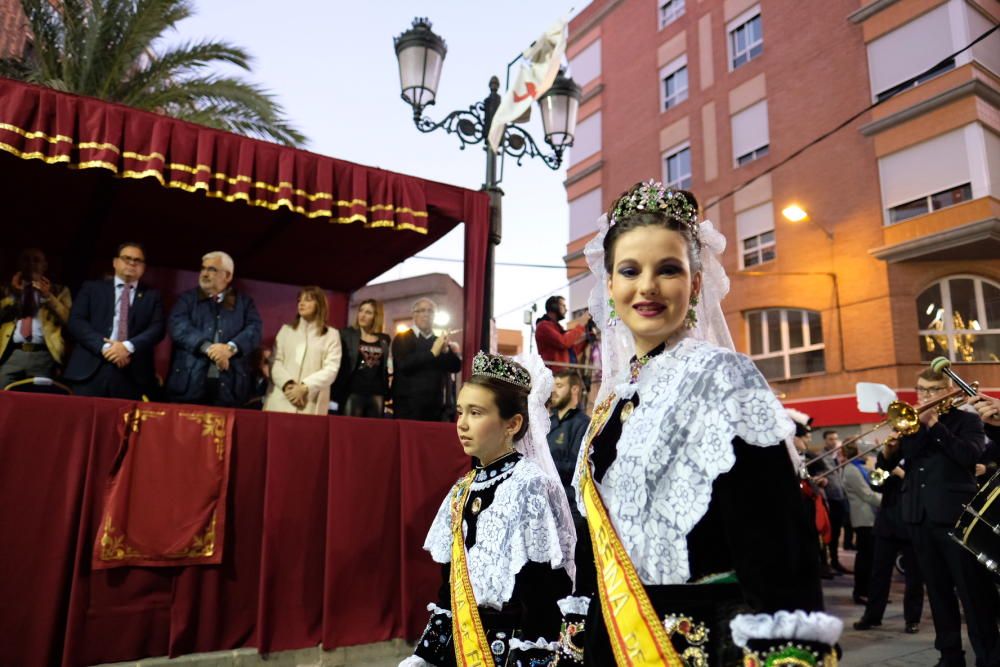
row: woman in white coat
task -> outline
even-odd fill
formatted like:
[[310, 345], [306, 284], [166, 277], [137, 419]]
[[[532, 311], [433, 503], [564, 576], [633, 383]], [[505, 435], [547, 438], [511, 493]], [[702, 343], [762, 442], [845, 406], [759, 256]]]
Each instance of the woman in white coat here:
[[294, 323], [283, 325], [277, 334], [271, 375], [272, 385], [264, 403], [264, 410], [270, 411], [325, 415], [330, 401], [330, 388], [339, 370], [342, 352], [338, 329], [327, 325], [328, 304], [326, 294], [320, 287], [304, 287], [298, 295], [297, 308], [298, 313]]

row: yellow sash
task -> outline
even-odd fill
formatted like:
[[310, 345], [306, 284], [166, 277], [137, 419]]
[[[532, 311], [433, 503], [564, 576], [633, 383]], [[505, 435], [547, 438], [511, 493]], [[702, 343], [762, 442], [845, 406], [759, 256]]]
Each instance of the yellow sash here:
[[457, 484], [452, 499], [451, 513], [453, 538], [452, 543], [450, 583], [453, 639], [457, 664], [461, 667], [494, 667], [494, 662], [482, 624], [468, 571], [462, 526], [463, 520], [463, 509], [467, 501], [476, 471], [472, 471]]
[[[589, 458], [586, 454], [581, 458], [580, 489], [586, 510], [586, 516], [593, 547], [602, 613], [618, 666], [634, 667], [657, 666], [684, 667], [651, 603], [630, 559], [615, 530], [592, 476]], [[584, 452], [589, 452], [590, 443], [607, 421], [617, 400], [613, 394], [595, 408], [593, 417], [583, 444]]]

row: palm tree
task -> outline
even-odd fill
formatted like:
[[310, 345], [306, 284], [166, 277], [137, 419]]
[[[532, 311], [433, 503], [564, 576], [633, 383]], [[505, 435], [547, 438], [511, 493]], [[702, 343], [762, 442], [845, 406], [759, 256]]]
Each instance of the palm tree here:
[[111, 101], [208, 126], [293, 145], [305, 144], [306, 138], [290, 125], [274, 96], [258, 86], [241, 79], [212, 72], [213, 66], [229, 63], [249, 72], [251, 58], [245, 50], [225, 42], [201, 41], [163, 47], [157, 43], [169, 29], [193, 13], [190, 0], [20, 0], [34, 38], [25, 57], [0, 59], [0, 75]]

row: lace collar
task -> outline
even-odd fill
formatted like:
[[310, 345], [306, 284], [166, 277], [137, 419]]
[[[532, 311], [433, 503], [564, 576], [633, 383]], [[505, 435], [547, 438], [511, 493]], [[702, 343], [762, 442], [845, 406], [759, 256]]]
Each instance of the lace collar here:
[[[708, 509], [714, 479], [734, 466], [735, 458], [732, 442], [736, 436], [753, 446], [779, 445], [795, 428], [753, 362], [742, 354], [691, 338], [685, 338], [650, 360], [641, 370], [637, 383], [629, 383], [627, 378], [615, 385], [616, 398], [629, 398], [637, 392], [642, 400], [622, 429], [616, 457], [598, 487], [616, 529], [642, 581], [648, 585], [687, 583], [690, 573], [686, 537]], [[580, 456], [590, 456], [589, 447], [581, 447]], [[579, 490], [579, 474], [573, 484]], [[625, 397], [618, 390], [630, 392]]]
[[[516, 576], [528, 561], [548, 564], [554, 569], [564, 567], [572, 579], [575, 575], [573, 557], [576, 539], [573, 523], [561, 483], [545, 474], [529, 459], [518, 459], [498, 485], [493, 502], [476, 516], [476, 542], [468, 551], [467, 563], [476, 600], [479, 605], [499, 610], [512, 597]], [[423, 546], [437, 563], [450, 563], [452, 542], [451, 507], [453, 488], [442, 502]]]
[[477, 473], [473, 480], [471, 487], [473, 491], [480, 490], [491, 487], [510, 476], [515, 466], [523, 457], [519, 452], [512, 452], [503, 456], [486, 466], [476, 466]]

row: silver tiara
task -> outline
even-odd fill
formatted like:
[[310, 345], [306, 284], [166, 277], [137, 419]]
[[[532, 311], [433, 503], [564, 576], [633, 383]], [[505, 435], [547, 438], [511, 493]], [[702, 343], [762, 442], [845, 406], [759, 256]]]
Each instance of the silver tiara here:
[[531, 386], [531, 377], [528, 371], [518, 364], [505, 356], [488, 354], [480, 351], [474, 357], [472, 369], [472, 375], [489, 377], [518, 386], [530, 392]]

